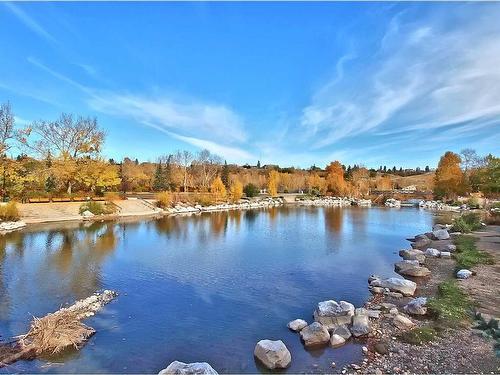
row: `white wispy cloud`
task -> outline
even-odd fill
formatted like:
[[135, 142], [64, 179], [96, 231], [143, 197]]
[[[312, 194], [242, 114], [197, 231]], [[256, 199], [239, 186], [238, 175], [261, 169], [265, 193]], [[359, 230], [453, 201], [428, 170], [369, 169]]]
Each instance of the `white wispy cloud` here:
[[35, 33], [47, 41], [53, 44], [57, 44], [58, 42], [51, 34], [29, 15], [18, 6], [15, 4], [8, 2], [3, 3], [24, 25], [30, 29]]
[[[464, 122], [472, 122], [469, 126], [461, 128], [461, 134], [499, 125], [499, 122], [491, 121], [500, 115], [500, 45], [498, 41], [500, 34], [500, 14], [498, 6], [487, 10], [483, 7], [479, 10], [473, 6], [448, 8], [446, 13], [441, 12], [420, 22], [408, 12], [394, 17], [380, 43], [380, 47], [372, 57], [363, 56], [363, 70], [343, 74], [341, 80], [335, 78], [320, 89], [303, 111], [301, 124], [310, 136], [314, 149], [334, 144], [343, 139], [368, 134], [375, 134], [387, 136], [403, 132], [419, 133], [447, 127], [462, 126]], [[458, 16], [462, 16], [458, 22], [454, 22]], [[344, 61], [344, 57], [339, 60], [339, 64]], [[468, 12], [468, 18], [462, 17]]]

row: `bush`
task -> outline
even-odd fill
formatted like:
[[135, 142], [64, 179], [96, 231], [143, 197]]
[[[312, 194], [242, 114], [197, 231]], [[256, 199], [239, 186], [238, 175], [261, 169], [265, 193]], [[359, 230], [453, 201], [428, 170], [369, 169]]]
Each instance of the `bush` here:
[[481, 218], [479, 214], [475, 213], [467, 213], [455, 219], [453, 222], [452, 230], [458, 232], [464, 233], [468, 233], [477, 229], [481, 228]]
[[20, 215], [17, 206], [15, 202], [11, 201], [6, 204], [2, 205], [0, 205], [0, 220], [5, 221], [17, 221], [20, 219]]
[[480, 206], [479, 202], [476, 197], [472, 197], [468, 199], [466, 203], [469, 208], [478, 209], [480, 208]]
[[112, 204], [108, 204], [94, 201], [89, 201], [82, 204], [79, 209], [80, 214], [83, 214], [83, 212], [88, 211], [95, 215], [103, 215], [112, 214], [116, 211], [116, 207]]
[[249, 197], [249, 198], [258, 196], [260, 192], [260, 189], [255, 185], [251, 183], [248, 183], [244, 188], [244, 192], [247, 197]]
[[209, 206], [216, 203], [216, 197], [214, 194], [210, 193], [195, 193], [192, 198], [193, 202], [202, 206]]
[[171, 207], [172, 203], [172, 197], [170, 193], [171, 192], [165, 191], [157, 194], [156, 195], [156, 204], [158, 207], [163, 209]]

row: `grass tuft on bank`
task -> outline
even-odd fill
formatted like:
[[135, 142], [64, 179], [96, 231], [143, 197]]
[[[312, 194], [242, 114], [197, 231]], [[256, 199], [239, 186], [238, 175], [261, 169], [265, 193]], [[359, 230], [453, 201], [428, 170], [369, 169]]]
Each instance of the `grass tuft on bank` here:
[[457, 247], [456, 253], [454, 254], [457, 264], [457, 269], [470, 269], [475, 266], [479, 264], [494, 264], [493, 258], [491, 255], [478, 249], [476, 245], [477, 239], [471, 236], [467, 236], [461, 235], [455, 240], [455, 244]]
[[476, 213], [466, 213], [454, 219], [452, 225], [452, 231], [456, 232], [465, 233], [469, 233], [476, 230], [480, 229], [482, 227], [481, 222], [481, 216]]
[[401, 334], [398, 338], [403, 342], [415, 345], [422, 345], [429, 342], [433, 341], [438, 335], [437, 331], [433, 327], [427, 326], [423, 326], [425, 327], [420, 327], [412, 329]]
[[456, 280], [453, 279], [442, 282], [439, 286], [437, 295], [428, 301], [428, 308], [431, 314], [439, 320], [445, 322], [450, 326], [463, 321], [467, 321], [471, 318], [472, 303], [468, 297], [459, 287]]

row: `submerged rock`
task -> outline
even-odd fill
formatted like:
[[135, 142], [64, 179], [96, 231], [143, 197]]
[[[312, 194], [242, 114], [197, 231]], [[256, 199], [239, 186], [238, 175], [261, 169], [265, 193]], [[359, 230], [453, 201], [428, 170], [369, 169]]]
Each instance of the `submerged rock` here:
[[346, 340], [347, 340], [352, 336], [351, 332], [347, 326], [345, 325], [335, 327], [332, 331], [332, 335], [336, 335], [340, 336]]
[[308, 324], [305, 320], [301, 319], [296, 319], [294, 320], [289, 322], [287, 325], [288, 328], [293, 331], [298, 332], [308, 325]]
[[165, 375], [170, 374], [181, 375], [200, 374], [215, 375], [219, 375], [208, 363], [204, 362], [186, 363], [178, 361], [174, 361], [166, 368], [160, 371], [158, 375]]
[[313, 322], [313, 323], [302, 329], [300, 332], [301, 339], [303, 340], [305, 346], [308, 347], [320, 346], [329, 343], [330, 335], [327, 329], [321, 324], [317, 322]]
[[269, 369], [284, 368], [288, 367], [291, 362], [291, 355], [289, 351], [285, 345], [281, 340], [274, 341], [270, 340], [260, 340], [256, 345], [254, 351], [254, 355], [263, 365]]

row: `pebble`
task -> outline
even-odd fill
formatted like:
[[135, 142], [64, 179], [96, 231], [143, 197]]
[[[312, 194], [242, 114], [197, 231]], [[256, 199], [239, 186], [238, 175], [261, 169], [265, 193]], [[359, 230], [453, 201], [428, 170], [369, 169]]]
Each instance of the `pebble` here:
[[362, 349], [362, 351], [365, 355], [368, 354], [368, 348], [365, 346], [363, 346]]
[[333, 368], [336, 367], [336, 363], [335, 362], [331, 362], [331, 365], [329, 365]]

